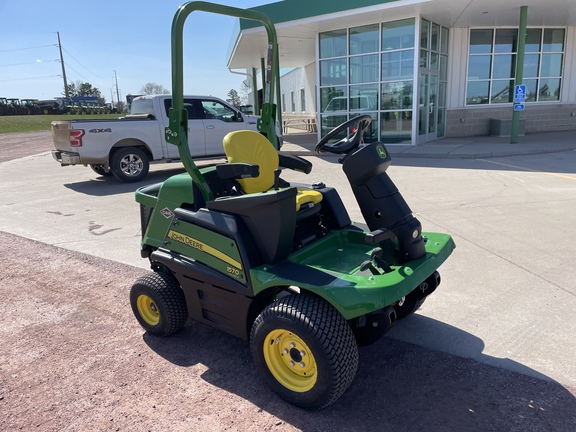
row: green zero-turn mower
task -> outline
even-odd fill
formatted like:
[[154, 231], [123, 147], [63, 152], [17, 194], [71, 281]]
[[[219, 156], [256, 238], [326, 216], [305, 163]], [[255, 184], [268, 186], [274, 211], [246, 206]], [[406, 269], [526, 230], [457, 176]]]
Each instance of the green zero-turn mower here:
[[[290, 184], [280, 178], [280, 167], [310, 173], [311, 162], [276, 149], [274, 90], [279, 75], [276, 36], [273, 24], [261, 13], [202, 2], [190, 2], [180, 7], [172, 24], [172, 51], [173, 104], [166, 134], [168, 141], [177, 146], [187, 172], [139, 189], [135, 194], [141, 209], [142, 234], [141, 254], [150, 260], [153, 272], [137, 280], [131, 288], [130, 301], [137, 320], [151, 335], [168, 336], [180, 330], [189, 318], [249, 341], [254, 361], [272, 390], [290, 403], [310, 409], [324, 408], [337, 400], [353, 381], [358, 365], [358, 347], [376, 342], [397, 321], [416, 311], [441, 282], [437, 269], [456, 247], [448, 234], [421, 232], [421, 226], [386, 172], [391, 160], [383, 143], [361, 145], [363, 133], [372, 120], [368, 114], [356, 117], [335, 128], [316, 145], [316, 152], [337, 153], [367, 225], [352, 222], [337, 191], [321, 182], [306, 186]], [[269, 41], [265, 99], [257, 131], [239, 131], [228, 134], [223, 143], [228, 162], [198, 168], [189, 155], [186, 111], [183, 104], [182, 29], [188, 14], [198, 10], [260, 21], [267, 30]]]

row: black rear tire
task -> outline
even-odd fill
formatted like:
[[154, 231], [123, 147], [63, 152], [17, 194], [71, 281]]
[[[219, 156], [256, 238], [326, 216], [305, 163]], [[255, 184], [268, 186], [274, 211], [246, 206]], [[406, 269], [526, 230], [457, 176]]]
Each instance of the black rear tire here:
[[135, 147], [121, 147], [114, 151], [110, 159], [110, 169], [113, 175], [120, 181], [129, 183], [139, 181], [145, 178], [149, 170], [149, 160], [147, 155], [141, 150]]
[[168, 336], [177, 332], [183, 327], [188, 317], [186, 301], [183, 293], [177, 280], [171, 275], [160, 273], [150, 273], [138, 279], [133, 285], [130, 292], [130, 301], [133, 312], [140, 325], [148, 332], [156, 336]]
[[280, 397], [293, 404], [308, 409], [321, 409], [335, 402], [347, 389], [356, 375], [358, 364], [358, 349], [351, 329], [341, 314], [332, 306], [321, 298], [305, 294], [294, 294], [285, 297], [271, 304], [258, 316], [253, 325], [250, 338], [252, 354], [255, 362], [268, 384]]

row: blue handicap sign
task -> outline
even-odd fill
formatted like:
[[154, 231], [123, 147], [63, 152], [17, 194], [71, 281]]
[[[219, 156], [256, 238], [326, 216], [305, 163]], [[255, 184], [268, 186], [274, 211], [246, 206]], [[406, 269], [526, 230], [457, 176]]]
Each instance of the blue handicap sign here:
[[523, 104], [515, 104], [514, 107], [514, 111], [523, 111], [525, 109], [525, 105]]
[[517, 85], [515, 86], [514, 95], [514, 103], [524, 103], [526, 99], [526, 85], [522, 84], [521, 85]]

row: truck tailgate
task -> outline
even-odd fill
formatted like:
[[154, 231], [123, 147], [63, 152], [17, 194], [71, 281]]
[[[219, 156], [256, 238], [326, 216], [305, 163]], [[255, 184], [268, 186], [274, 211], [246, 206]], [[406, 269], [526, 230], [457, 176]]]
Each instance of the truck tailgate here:
[[70, 121], [53, 121], [51, 124], [52, 133], [52, 137], [54, 145], [57, 150], [66, 151], [70, 151], [72, 150], [70, 145], [69, 132], [68, 132], [71, 127]]

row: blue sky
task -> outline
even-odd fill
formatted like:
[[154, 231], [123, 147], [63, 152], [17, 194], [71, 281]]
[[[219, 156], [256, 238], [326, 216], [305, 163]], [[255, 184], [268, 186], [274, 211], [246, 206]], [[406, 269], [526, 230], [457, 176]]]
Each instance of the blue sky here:
[[[114, 74], [116, 70], [121, 100], [125, 100], [125, 95], [138, 93], [143, 85], [149, 82], [159, 83], [171, 91], [170, 60], [170, 35], [172, 19], [178, 7], [186, 1], [177, 0], [0, 0], [0, 97], [48, 99], [61, 96], [63, 89], [62, 71], [59, 59], [57, 33], [59, 31], [68, 82], [88, 82], [99, 89], [107, 101], [116, 100]], [[232, 74], [226, 68], [227, 56], [235, 27], [235, 18], [195, 11], [187, 19], [185, 29], [185, 92], [189, 94], [212, 95], [225, 99], [230, 89], [240, 90], [244, 77]], [[275, 0], [221, 0], [216, 3], [243, 8], [247, 8], [269, 3]]]

